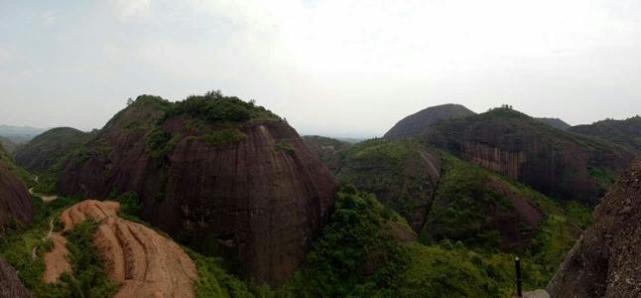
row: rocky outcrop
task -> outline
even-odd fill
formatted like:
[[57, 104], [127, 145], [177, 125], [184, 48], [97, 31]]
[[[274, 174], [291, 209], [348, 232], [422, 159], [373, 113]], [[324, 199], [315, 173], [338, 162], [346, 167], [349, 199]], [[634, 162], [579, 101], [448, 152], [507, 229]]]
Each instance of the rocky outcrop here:
[[605, 193], [610, 184], [635, 156], [634, 152], [614, 144], [558, 130], [514, 110], [502, 108], [479, 115], [443, 122], [436, 125], [427, 133], [422, 136], [427, 142], [481, 165], [530, 185], [535, 189], [550, 196], [568, 199], [577, 199], [594, 204], [599, 197]]
[[28, 290], [24, 286], [20, 280], [15, 269], [8, 264], [4, 260], [0, 259], [0, 298], [25, 298], [32, 297]]
[[374, 139], [354, 145], [350, 150], [346, 151], [343, 165], [338, 174], [339, 179], [344, 183], [351, 184], [361, 191], [374, 193], [381, 203], [397, 212], [406, 219], [410, 226], [417, 232], [421, 230], [426, 220], [426, 216], [433, 199], [433, 196], [441, 174], [441, 163], [439, 157], [433, 152], [424, 148], [420, 143], [409, 141], [393, 141], [381, 139]]
[[603, 199], [601, 203], [594, 212], [594, 224], [585, 232], [569, 254], [547, 289], [552, 297], [641, 297], [641, 208], [641, 162], [637, 161], [627, 173], [623, 175], [616, 185]]
[[61, 160], [65, 156], [75, 150], [87, 142], [91, 135], [90, 133], [86, 133], [76, 129], [68, 127], [59, 127], [47, 131], [39, 135], [28, 143], [18, 148], [15, 154], [16, 163], [22, 167], [32, 172], [43, 172], [48, 170]]
[[464, 158], [493, 171], [500, 173], [513, 179], [518, 179], [523, 165], [527, 160], [525, 152], [522, 151], [514, 152], [505, 151], [496, 147], [492, 147], [476, 142], [463, 142], [462, 147], [462, 154]]
[[310, 248], [312, 236], [317, 232], [330, 213], [337, 183], [327, 168], [310, 153], [294, 129], [278, 118], [225, 123], [203, 121], [201, 115], [181, 114], [166, 114], [172, 108], [171, 104], [157, 100], [139, 100], [109, 122], [87, 146], [88, 150], [71, 159], [66, 165], [59, 187], [63, 194], [84, 194], [92, 197], [107, 198], [113, 193], [132, 191], [138, 193], [142, 203], [142, 217], [152, 224], [166, 231], [175, 238], [205, 253], [225, 256], [239, 274], [256, 281], [278, 284], [286, 280], [296, 269]]
[[390, 129], [383, 137], [387, 139], [398, 139], [418, 137], [424, 133], [430, 127], [440, 121], [465, 117], [474, 115], [476, 114], [462, 105], [454, 104], [445, 104], [424, 109], [401, 120]]
[[7, 227], [19, 227], [27, 225], [31, 223], [33, 218], [33, 208], [30, 195], [23, 182], [16, 177], [9, 167], [11, 162], [6, 155], [1, 151], [3, 150], [0, 146], [0, 235], [3, 231]]

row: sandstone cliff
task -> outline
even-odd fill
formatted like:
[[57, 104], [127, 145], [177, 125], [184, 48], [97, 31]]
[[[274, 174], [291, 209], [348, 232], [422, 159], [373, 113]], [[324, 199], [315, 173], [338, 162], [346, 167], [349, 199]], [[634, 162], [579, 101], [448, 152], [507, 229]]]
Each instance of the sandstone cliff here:
[[15, 174], [11, 169], [15, 167], [0, 145], [0, 235], [3, 231], [7, 227], [19, 227], [30, 224], [33, 218], [33, 209], [30, 195], [24, 184]]
[[4, 260], [0, 259], [0, 298], [24, 298], [31, 297], [31, 295], [27, 289], [24, 286], [20, 280], [15, 269], [8, 264]]
[[546, 195], [568, 199], [576, 199], [593, 204], [607, 189], [616, 177], [636, 155], [633, 151], [607, 142], [558, 130], [514, 110], [502, 108], [479, 115], [438, 123], [423, 136], [425, 141], [495, 171], [528, 184]]
[[337, 185], [329, 171], [318, 159], [310, 153], [294, 129], [285, 122], [262, 108], [214, 93], [203, 97], [193, 97], [181, 103], [173, 104], [154, 97], [144, 96], [114, 117], [87, 146], [87, 151], [78, 153], [67, 162], [59, 186], [63, 194], [83, 194], [88, 196], [105, 198], [114, 193], [133, 191], [138, 193], [142, 202], [142, 217], [179, 240], [201, 251], [224, 256], [238, 266], [233, 266], [241, 275], [259, 282], [281, 283], [291, 275], [302, 261], [311, 243], [311, 239], [329, 215]]
[[601, 203], [594, 212], [594, 225], [584, 232], [547, 288], [552, 297], [641, 297], [641, 208], [641, 162], [637, 161], [627, 173], [623, 175], [616, 185], [603, 199]]

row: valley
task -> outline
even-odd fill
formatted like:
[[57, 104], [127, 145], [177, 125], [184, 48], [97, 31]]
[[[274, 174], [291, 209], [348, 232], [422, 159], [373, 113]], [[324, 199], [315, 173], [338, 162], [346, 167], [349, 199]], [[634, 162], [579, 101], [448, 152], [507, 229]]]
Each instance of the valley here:
[[[619, 265], [637, 246], [635, 241], [622, 237], [609, 242], [616, 228], [638, 240], [635, 201], [640, 197], [638, 165], [639, 149], [635, 141], [639, 133], [634, 119], [613, 123], [609, 120], [588, 126], [571, 126], [559, 119], [535, 118], [506, 106], [478, 114], [461, 105], [443, 105], [424, 109], [399, 121], [382, 137], [351, 143], [320, 136], [301, 136], [286, 120], [260, 105], [215, 91], [177, 101], [142, 94], [110, 119], [102, 129], [86, 132], [66, 127], [49, 129], [9, 152], [0, 150], [0, 278], [0, 292], [16, 297], [510, 297], [515, 295], [514, 257], [522, 259], [524, 290], [546, 289], [554, 297], [563, 297], [588, 286], [608, 297], [627, 297], [639, 289], [605, 282], [615, 273], [636, 280], [638, 274]], [[590, 260], [611, 264], [613, 270], [605, 272]]]

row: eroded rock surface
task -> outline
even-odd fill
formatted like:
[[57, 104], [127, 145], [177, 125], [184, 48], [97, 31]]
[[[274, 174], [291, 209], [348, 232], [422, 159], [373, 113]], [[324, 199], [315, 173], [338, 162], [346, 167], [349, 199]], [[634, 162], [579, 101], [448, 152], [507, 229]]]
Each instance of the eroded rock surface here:
[[8, 264], [4, 260], [0, 259], [0, 298], [24, 298], [31, 297], [31, 295], [27, 289], [24, 286], [20, 280], [15, 269]]
[[439, 123], [432, 127], [423, 137], [427, 142], [487, 168], [520, 181], [549, 196], [573, 200], [580, 200], [593, 204], [604, 194], [616, 178], [636, 156], [633, 151], [606, 141], [585, 137], [553, 128], [517, 111], [503, 108], [478, 115]]
[[603, 198], [601, 203], [594, 212], [594, 225], [586, 230], [569, 254], [547, 289], [552, 297], [641, 297], [641, 207], [641, 162], [637, 161], [627, 173], [623, 176], [612, 190]]
[[17, 178], [10, 170], [7, 164], [8, 160], [4, 160], [0, 155], [0, 233], [10, 225], [14, 227], [17, 226], [24, 226], [30, 224], [33, 218], [33, 208], [30, 195], [24, 183]]

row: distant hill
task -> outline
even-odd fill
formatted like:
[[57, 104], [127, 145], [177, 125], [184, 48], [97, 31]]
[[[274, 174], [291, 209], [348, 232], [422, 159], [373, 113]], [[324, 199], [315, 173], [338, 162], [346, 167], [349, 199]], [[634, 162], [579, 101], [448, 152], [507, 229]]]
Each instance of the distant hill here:
[[48, 129], [42, 128], [37, 128], [26, 126], [18, 126], [4, 125], [0, 125], [0, 135], [11, 140], [15, 143], [21, 143], [29, 141], [29, 140], [47, 130]]
[[14, 141], [2, 136], [0, 136], [0, 143], [9, 154], [13, 154], [14, 150], [15, 151], [18, 146], [18, 144], [14, 143]]
[[383, 137], [387, 139], [395, 139], [410, 138], [419, 136], [428, 128], [438, 122], [444, 120], [460, 118], [475, 115], [475, 113], [464, 106], [456, 104], [446, 104], [428, 108], [406, 117], [401, 120], [390, 129]]
[[305, 145], [309, 148], [312, 153], [316, 154], [325, 165], [334, 173], [341, 167], [342, 155], [344, 151], [352, 146], [350, 143], [336, 139], [319, 136], [303, 136], [302, 138]]
[[588, 125], [580, 125], [572, 127], [569, 130], [577, 133], [599, 137], [621, 145], [641, 151], [641, 117], [639, 116], [634, 117], [623, 120], [617, 120], [609, 119], [601, 121]]
[[464, 118], [446, 121], [437, 124], [427, 133], [422, 136], [425, 141], [485, 167], [527, 184], [548, 196], [570, 199], [577, 199], [587, 202], [593, 203], [605, 193], [621, 171], [623, 171], [636, 155], [633, 151], [609, 142], [556, 129], [524, 114], [508, 108], [500, 108], [481, 114]]
[[74, 128], [66, 127], [60, 127], [51, 129], [39, 135], [26, 144], [20, 147], [15, 153], [15, 159], [17, 164], [31, 172], [40, 173], [47, 171], [64, 157], [85, 144], [93, 134], [81, 131]]
[[549, 125], [553, 127], [562, 130], [566, 130], [568, 129], [572, 126], [558, 118], [547, 118], [543, 117], [541, 118], [534, 118], [537, 120]]

